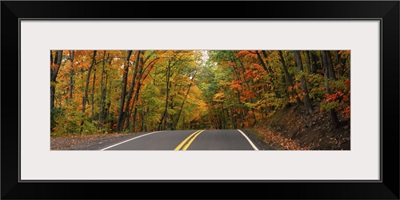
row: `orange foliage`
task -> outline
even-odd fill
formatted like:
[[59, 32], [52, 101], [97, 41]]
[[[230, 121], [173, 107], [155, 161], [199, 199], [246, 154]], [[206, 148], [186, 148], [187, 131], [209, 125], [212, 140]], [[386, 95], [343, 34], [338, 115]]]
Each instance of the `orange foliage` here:
[[325, 101], [328, 102], [333, 102], [338, 99], [343, 97], [344, 93], [340, 91], [335, 92], [337, 93], [330, 94], [326, 94], [326, 98]]
[[243, 51], [239, 51], [236, 56], [239, 57], [241, 57], [247, 55], [249, 52], [246, 50], [241, 50]]
[[240, 91], [243, 90], [242, 83], [243, 82], [239, 80], [235, 80], [230, 84], [230, 88], [236, 91]]

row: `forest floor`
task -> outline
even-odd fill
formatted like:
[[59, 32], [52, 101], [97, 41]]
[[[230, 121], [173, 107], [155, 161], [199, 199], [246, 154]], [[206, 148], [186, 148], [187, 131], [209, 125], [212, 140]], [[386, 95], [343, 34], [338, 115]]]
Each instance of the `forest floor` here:
[[303, 108], [296, 106], [291, 106], [275, 112], [274, 114], [270, 116], [265, 124], [257, 124], [251, 131], [260, 137], [267, 144], [278, 150], [350, 150], [350, 120], [344, 121], [340, 115], [337, 116], [342, 120], [339, 127], [333, 128], [331, 124], [329, 112], [316, 110], [312, 116], [307, 116]]
[[146, 132], [141, 133], [137, 133], [125, 134], [121, 133], [103, 134], [99, 134], [83, 135], [85, 134], [76, 135], [51, 137], [51, 142], [50, 146], [51, 150], [99, 150], [131, 138], [145, 134]]

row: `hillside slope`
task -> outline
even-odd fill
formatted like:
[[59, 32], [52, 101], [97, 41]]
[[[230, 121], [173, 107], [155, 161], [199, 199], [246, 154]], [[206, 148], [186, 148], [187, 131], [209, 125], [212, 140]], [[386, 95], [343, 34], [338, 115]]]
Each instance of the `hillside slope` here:
[[269, 117], [265, 124], [259, 124], [255, 126], [253, 130], [263, 137], [264, 141], [268, 144], [273, 146], [277, 149], [293, 150], [297, 149], [306, 150], [350, 150], [350, 121], [341, 121], [340, 126], [336, 128], [333, 128], [330, 122], [330, 117], [328, 112], [316, 110], [312, 116], [306, 115], [305, 114], [303, 109], [297, 106], [293, 106], [277, 111]]

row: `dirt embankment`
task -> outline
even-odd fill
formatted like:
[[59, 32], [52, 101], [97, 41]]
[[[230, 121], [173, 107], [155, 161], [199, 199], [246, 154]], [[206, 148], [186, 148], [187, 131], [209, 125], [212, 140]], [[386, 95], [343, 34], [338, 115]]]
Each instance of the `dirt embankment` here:
[[338, 115], [341, 122], [339, 127], [333, 128], [332, 126], [329, 112], [323, 111], [319, 111], [317, 106], [312, 116], [306, 115], [302, 107], [294, 106], [293, 107], [285, 108], [278, 111], [268, 118], [265, 124], [259, 124], [254, 127], [254, 131], [263, 136], [265, 142], [276, 149], [295, 150], [350, 150], [350, 121], [343, 118], [340, 114]]

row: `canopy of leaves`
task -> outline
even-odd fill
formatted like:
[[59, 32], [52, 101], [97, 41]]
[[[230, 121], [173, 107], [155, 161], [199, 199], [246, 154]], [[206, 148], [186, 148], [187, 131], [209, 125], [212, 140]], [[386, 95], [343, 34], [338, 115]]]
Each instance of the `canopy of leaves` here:
[[[302, 106], [304, 98], [309, 98], [313, 107], [325, 112], [332, 110], [337, 111], [339, 120], [348, 120], [350, 116], [350, 51], [299, 51], [303, 69], [299, 70], [293, 51], [251, 50], [145, 50], [141, 51], [135, 50], [63, 50], [60, 65], [55, 64], [56, 51], [51, 50], [50, 68], [52, 72], [57, 71], [56, 79], [51, 81], [50, 85], [55, 88], [54, 99], [54, 106], [51, 111], [51, 135], [76, 134], [92, 134], [118, 132], [137, 132], [170, 129], [197, 129], [201, 128], [220, 129], [251, 127], [266, 120], [271, 113], [288, 106]], [[122, 120], [122, 130], [116, 130], [118, 120]], [[305, 79], [305, 86], [301, 83]]]

